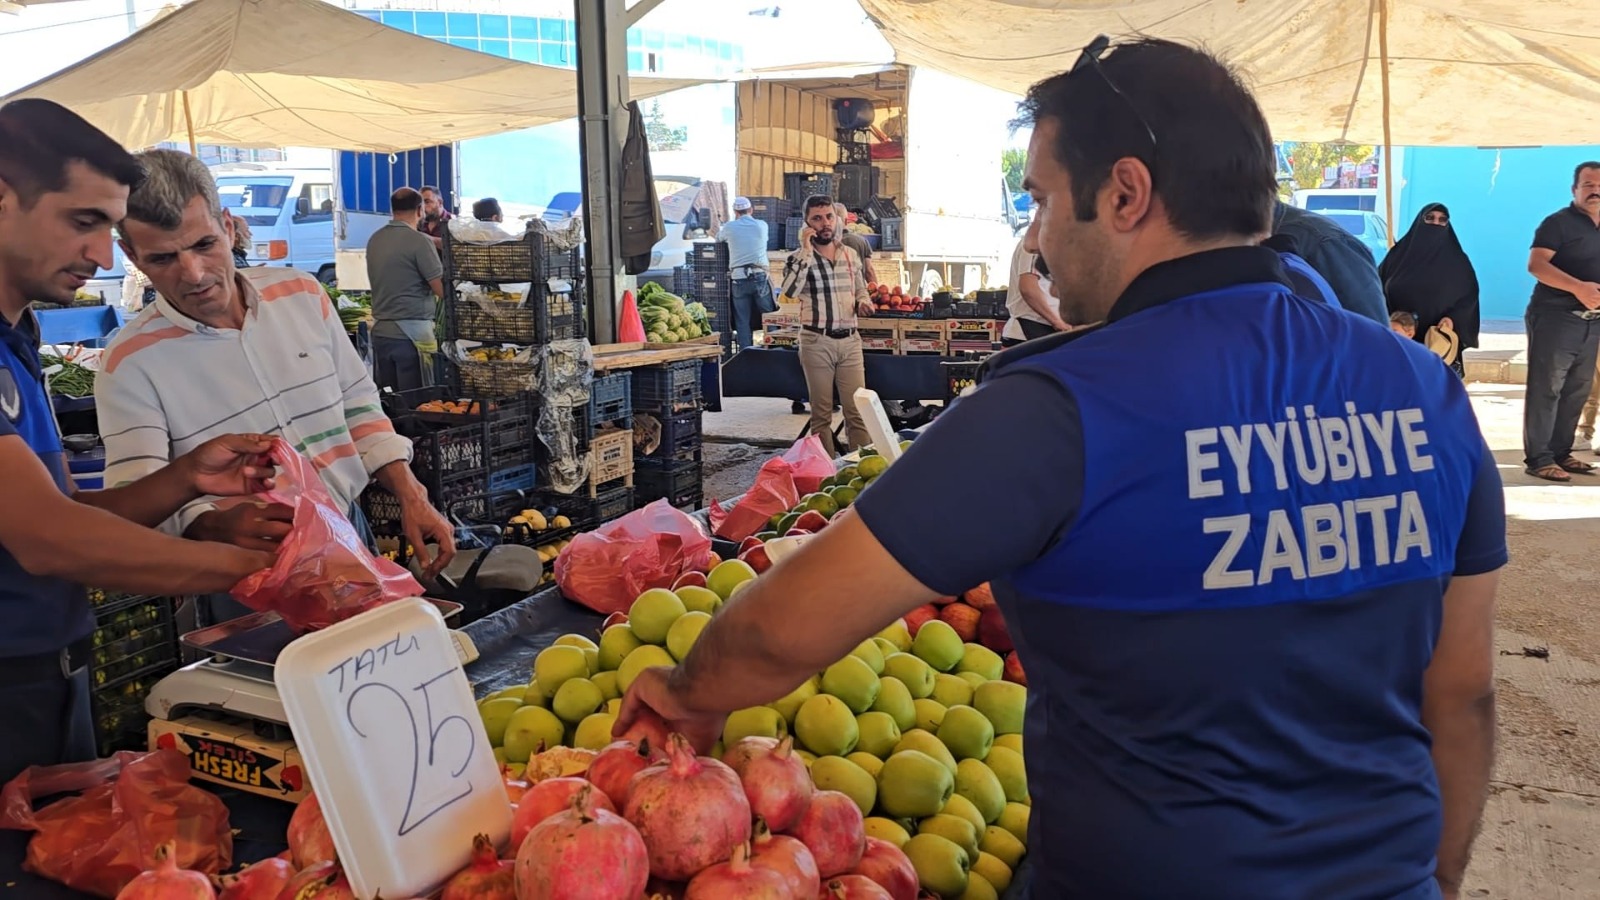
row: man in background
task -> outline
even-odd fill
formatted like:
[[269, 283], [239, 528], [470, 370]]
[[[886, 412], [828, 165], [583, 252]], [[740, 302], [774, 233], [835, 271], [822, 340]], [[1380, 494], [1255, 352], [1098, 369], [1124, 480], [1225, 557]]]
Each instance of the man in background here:
[[1280, 200], [1275, 203], [1273, 218], [1273, 235], [1288, 237], [1294, 246], [1290, 250], [1303, 259], [1329, 284], [1342, 308], [1387, 326], [1389, 318], [1381, 281], [1371, 251], [1357, 239], [1331, 218], [1289, 205]]
[[[473, 205], [473, 217], [479, 221], [500, 223], [504, 221], [503, 213], [500, 203], [496, 198], [489, 197], [475, 201]], [[423, 201], [426, 207], [426, 200]]]
[[855, 251], [862, 261], [862, 266], [868, 282], [877, 282], [877, 278], [874, 266], [871, 261], [872, 248], [863, 236], [848, 230], [849, 214], [847, 207], [842, 203], [835, 202], [835, 214], [841, 243]]
[[753, 346], [753, 328], [764, 307], [772, 298], [770, 282], [768, 276], [768, 250], [769, 228], [766, 222], [753, 216], [751, 200], [743, 196], [735, 198], [732, 204], [734, 219], [721, 227], [716, 239], [728, 245], [729, 267], [732, 289], [732, 315], [737, 349], [747, 349]]
[[442, 243], [452, 215], [444, 206], [442, 195], [436, 186], [424, 186], [420, 191], [422, 199], [422, 219], [417, 228], [420, 233], [430, 238], [436, 249], [442, 249]]
[[1059, 303], [1052, 295], [1050, 281], [1039, 272], [1043, 264], [1038, 254], [1029, 252], [1023, 241], [1019, 241], [1012, 258], [1007, 287], [1007, 309], [1010, 315], [1002, 333], [1002, 346], [1011, 347], [1029, 340], [1071, 330], [1071, 326], [1062, 319], [1058, 311]]
[[443, 266], [434, 243], [419, 231], [426, 200], [414, 189], [401, 187], [391, 195], [392, 220], [373, 234], [369, 241], [366, 260], [375, 323], [372, 332], [374, 370], [378, 387], [404, 391], [434, 384], [438, 347], [435, 324], [439, 299], [443, 296]]

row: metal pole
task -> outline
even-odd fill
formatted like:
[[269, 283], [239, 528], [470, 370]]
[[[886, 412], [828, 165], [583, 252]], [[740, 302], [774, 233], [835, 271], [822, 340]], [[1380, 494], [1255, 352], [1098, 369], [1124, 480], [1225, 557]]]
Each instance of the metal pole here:
[[621, 264], [618, 185], [621, 146], [614, 124], [627, 98], [628, 78], [624, 0], [575, 0], [576, 52], [580, 125], [580, 158], [583, 176], [583, 202], [586, 232], [591, 342], [613, 343], [617, 336], [616, 305], [620, 295]]
[[1394, 215], [1394, 177], [1391, 132], [1390, 62], [1388, 54], [1387, 26], [1388, 14], [1387, 0], [1378, 0], [1378, 34], [1380, 58], [1380, 71], [1385, 202], [1387, 229], [1389, 246], [1393, 246], [1396, 229]]

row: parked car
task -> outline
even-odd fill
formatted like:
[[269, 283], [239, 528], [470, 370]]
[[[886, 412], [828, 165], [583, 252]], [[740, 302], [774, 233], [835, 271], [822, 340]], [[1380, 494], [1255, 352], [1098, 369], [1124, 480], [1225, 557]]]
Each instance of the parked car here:
[[249, 265], [286, 266], [314, 274], [326, 284], [335, 282], [333, 174], [330, 169], [288, 167], [275, 164], [235, 163], [212, 168], [223, 207], [250, 225], [253, 246], [248, 255]]
[[1383, 217], [1376, 212], [1359, 210], [1324, 209], [1317, 212], [1332, 219], [1357, 238], [1372, 251], [1375, 262], [1381, 262], [1389, 250], [1388, 227]]

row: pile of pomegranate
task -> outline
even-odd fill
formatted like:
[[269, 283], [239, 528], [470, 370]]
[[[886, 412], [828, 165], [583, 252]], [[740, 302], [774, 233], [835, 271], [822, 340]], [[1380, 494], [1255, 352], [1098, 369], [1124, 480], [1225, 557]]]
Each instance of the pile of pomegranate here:
[[[661, 727], [629, 736], [597, 752], [584, 776], [551, 777], [535, 782], [507, 779], [507, 798], [514, 808], [511, 842], [502, 855], [486, 834], [475, 837], [471, 863], [446, 884], [439, 900], [789, 900], [917, 900], [918, 879], [910, 861], [894, 844], [865, 837], [862, 812], [845, 793], [816, 790], [790, 739], [748, 737], [728, 748], [722, 760], [697, 755], [686, 739]], [[216, 880], [179, 868], [164, 854], [119, 894], [117, 900], [357, 900], [341, 868], [315, 794], [301, 802], [289, 824], [287, 852]]]

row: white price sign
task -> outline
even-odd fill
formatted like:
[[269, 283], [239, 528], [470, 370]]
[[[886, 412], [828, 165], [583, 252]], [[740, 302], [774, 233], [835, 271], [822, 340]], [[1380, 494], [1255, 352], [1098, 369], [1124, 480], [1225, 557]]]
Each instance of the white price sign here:
[[351, 885], [358, 898], [426, 896], [468, 863], [474, 834], [485, 833], [502, 845], [510, 833], [511, 811], [500, 774], [454, 644], [436, 607], [422, 600], [412, 599], [388, 604], [291, 642], [276, 661], [275, 680], [293, 733]]

